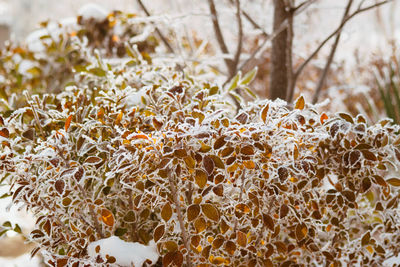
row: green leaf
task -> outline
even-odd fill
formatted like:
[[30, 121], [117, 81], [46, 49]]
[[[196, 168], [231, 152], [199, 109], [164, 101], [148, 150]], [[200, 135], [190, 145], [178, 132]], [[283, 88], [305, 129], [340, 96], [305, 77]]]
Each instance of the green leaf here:
[[4, 194], [0, 196], [0, 199], [6, 198], [12, 195], [9, 195], [11, 194], [5, 193]]
[[4, 222], [2, 226], [5, 227], [11, 228], [12, 226], [10, 221], [5, 221], [7, 222]]
[[256, 66], [254, 69], [246, 73], [243, 77], [240, 82], [241, 85], [248, 85], [253, 80], [256, 75], [258, 71], [258, 67]]
[[93, 68], [92, 68], [88, 70], [88, 72], [100, 77], [104, 77], [106, 75], [106, 71], [101, 68], [97, 67]]
[[244, 89], [249, 95], [255, 99], [257, 99], [257, 95], [248, 87], [245, 87]]
[[20, 226], [17, 224], [16, 224], [13, 230], [14, 231], [21, 234], [22, 232]]
[[238, 83], [240, 79], [241, 74], [240, 72], [236, 74], [237, 75], [233, 77], [230, 83], [230, 87], [229, 85], [228, 91], [231, 91], [237, 88], [238, 87]]
[[127, 229], [125, 228], [117, 228], [115, 231], [114, 235], [117, 236], [123, 236], [127, 231]]

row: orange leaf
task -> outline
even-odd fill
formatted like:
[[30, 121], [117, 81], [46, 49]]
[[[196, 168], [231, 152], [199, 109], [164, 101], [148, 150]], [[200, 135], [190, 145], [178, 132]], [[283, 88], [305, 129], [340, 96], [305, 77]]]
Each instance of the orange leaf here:
[[115, 121], [115, 125], [119, 125], [122, 119], [123, 115], [122, 110], [118, 115]]
[[320, 118], [320, 119], [321, 124], [325, 124], [324, 123], [328, 118], [328, 116], [324, 113], [323, 113]]
[[70, 115], [67, 119], [65, 123], [65, 131], [67, 132], [70, 126], [73, 116], [74, 115]]
[[7, 138], [9, 137], [9, 132], [7, 128], [4, 128], [0, 130], [0, 136]]
[[297, 100], [295, 105], [295, 109], [300, 109], [300, 110], [304, 109], [305, 105], [305, 101], [303, 96], [300, 96]]
[[107, 209], [102, 209], [101, 212], [101, 220], [107, 225], [111, 227], [114, 225], [114, 218], [111, 212]]

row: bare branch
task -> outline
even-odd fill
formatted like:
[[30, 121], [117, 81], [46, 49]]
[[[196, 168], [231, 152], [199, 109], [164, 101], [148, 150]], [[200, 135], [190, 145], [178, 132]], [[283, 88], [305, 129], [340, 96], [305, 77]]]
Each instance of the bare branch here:
[[243, 36], [243, 28], [241, 16], [241, 9], [240, 0], [235, 0], [236, 8], [236, 17], [238, 25], [238, 37], [236, 53], [235, 54], [233, 63], [235, 71], [236, 74], [236, 72], [242, 50]]
[[[174, 50], [166, 38], [158, 28], [159, 27], [155, 27], [155, 30], [156, 32], [159, 36], [161, 40], [167, 48], [170, 53], [174, 53]], [[147, 16], [151, 16], [150, 12], [148, 10], [141, 0], [137, 0], [138, 3]]]
[[[241, 12], [242, 14], [251, 25], [255, 28], [261, 31], [263, 36], [268, 39], [269, 35], [253, 18], [247, 13], [247, 12], [242, 9]], [[231, 4], [234, 4], [234, 0], [230, 0]]]
[[288, 86], [287, 91], [286, 99], [290, 99], [288, 101], [289, 103], [292, 97], [293, 99], [293, 90], [290, 88], [294, 88], [293, 83], [293, 55], [292, 57], [294, 31], [293, 29], [294, 13], [294, 9], [290, 9], [292, 10], [289, 13], [288, 17], [287, 46], [286, 45], [287, 53], [287, 58], [286, 58]]
[[178, 196], [179, 193], [176, 187], [174, 180], [172, 176], [172, 171], [170, 171], [168, 177], [169, 184], [171, 188], [171, 191], [176, 209], [179, 225], [181, 229], [183, 243], [187, 251], [186, 259], [186, 263], [188, 267], [192, 267], [192, 265], [190, 257], [190, 251], [191, 251], [187, 234], [182, 213]]
[[[318, 100], [321, 91], [325, 81], [327, 74], [329, 70], [335, 54], [338, 45], [340, 40], [341, 34], [341, 30], [336, 36], [336, 38], [333, 45], [332, 46], [330, 53], [325, 65], [324, 69], [317, 86], [313, 98], [312, 103], [315, 104]], [[351, 5], [352, 7], [353, 0], [349, 0], [342, 18], [342, 24], [345, 19], [346, 19], [350, 11]]]
[[[267, 35], [265, 40], [261, 43], [257, 49], [253, 51], [253, 52], [248, 59], [240, 65], [238, 71], [242, 70], [264, 49], [266, 44], [270, 41], [271, 41], [278, 35], [287, 28], [289, 24], [287, 20], [285, 20], [276, 31], [275, 31], [271, 34], [266, 34], [268, 33], [264, 32], [263, 36]], [[295, 8], [294, 11], [294, 17], [300, 14], [310, 5], [319, 0], [310, 0], [305, 3], [305, 4], [300, 7], [302, 8]], [[261, 30], [263, 29], [257, 24], [257, 28]]]
[[347, 22], [348, 21], [355, 16], [360, 13], [364, 12], [382, 5], [394, 1], [392, 0], [386, 0], [369, 6], [364, 8], [359, 8], [345, 19], [336, 30], [332, 33], [322, 42], [320, 44], [314, 51], [298, 68], [295, 72], [294, 75], [294, 84], [295, 84], [298, 77], [303, 70], [306, 66], [319, 52], [329, 40], [342, 30], [342, 29]]
[[[218, 43], [223, 54], [229, 55], [229, 51], [227, 47], [223, 36], [222, 33], [219, 22], [218, 15], [215, 5], [214, 0], [208, 0], [209, 7], [211, 15], [214, 30]], [[233, 63], [231, 59], [225, 58], [224, 60], [226, 65], [228, 69], [229, 75], [231, 75], [235, 72], [232, 67]]]

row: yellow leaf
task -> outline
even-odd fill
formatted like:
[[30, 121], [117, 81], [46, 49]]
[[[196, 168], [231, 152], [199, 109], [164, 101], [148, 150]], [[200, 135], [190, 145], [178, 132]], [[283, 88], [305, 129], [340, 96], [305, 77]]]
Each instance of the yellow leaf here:
[[305, 101], [303, 96], [300, 96], [297, 100], [295, 105], [295, 109], [300, 109], [300, 110], [304, 109], [305, 105]]

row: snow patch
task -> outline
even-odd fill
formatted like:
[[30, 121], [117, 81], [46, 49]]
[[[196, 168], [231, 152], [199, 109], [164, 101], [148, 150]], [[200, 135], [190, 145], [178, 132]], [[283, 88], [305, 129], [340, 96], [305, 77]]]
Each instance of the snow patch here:
[[[144, 262], [148, 259], [153, 263], [156, 263], [159, 257], [156, 245], [154, 241], [150, 241], [149, 247], [145, 245], [135, 242], [127, 242], [115, 236], [103, 239], [93, 242], [88, 245], [88, 255], [93, 258], [99, 255], [104, 258], [107, 254], [116, 258], [116, 262], [114, 263], [122, 266], [142, 266]], [[100, 245], [100, 249], [99, 253], [96, 253], [96, 247]]]
[[108, 12], [104, 9], [98, 5], [91, 3], [85, 5], [79, 9], [78, 14], [79, 15], [85, 20], [88, 20], [92, 18], [98, 21], [102, 21], [106, 19], [108, 14]]

